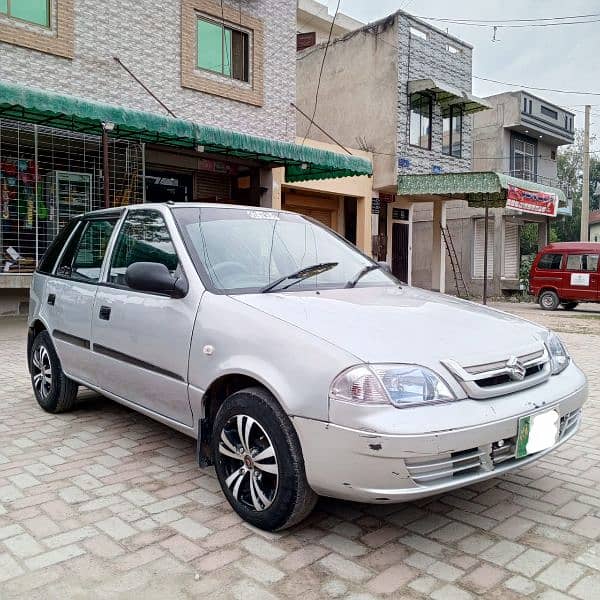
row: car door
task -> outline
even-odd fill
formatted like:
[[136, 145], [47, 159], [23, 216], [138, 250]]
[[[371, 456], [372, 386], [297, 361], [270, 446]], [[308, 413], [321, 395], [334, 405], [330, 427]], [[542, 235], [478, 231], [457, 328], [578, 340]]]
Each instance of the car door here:
[[118, 221], [119, 214], [83, 219], [79, 222], [59, 260], [52, 276], [48, 278], [42, 302], [43, 306], [41, 314], [48, 326], [64, 372], [73, 378], [86, 383], [95, 384], [94, 358], [90, 348], [92, 311], [104, 258], [111, 236]]
[[567, 255], [566, 268], [566, 275], [565, 286], [569, 291], [563, 295], [565, 299], [577, 301], [585, 301], [596, 302], [599, 298], [599, 278], [598, 273], [599, 259], [600, 255], [593, 253], [572, 253]]
[[[198, 286], [191, 286], [185, 298], [177, 298], [129, 289], [125, 281], [125, 271], [134, 262], [157, 262], [166, 265], [170, 272], [184, 275], [173, 237], [178, 235], [169, 213], [162, 214], [159, 209], [130, 209], [124, 219], [114, 242], [103, 283], [96, 294], [92, 323], [92, 336], [98, 382], [101, 388], [124, 399], [184, 425], [192, 426], [192, 415], [188, 398], [188, 359], [193, 326], [201, 295]], [[185, 251], [178, 237], [179, 253]], [[166, 219], [171, 221], [171, 231]]]

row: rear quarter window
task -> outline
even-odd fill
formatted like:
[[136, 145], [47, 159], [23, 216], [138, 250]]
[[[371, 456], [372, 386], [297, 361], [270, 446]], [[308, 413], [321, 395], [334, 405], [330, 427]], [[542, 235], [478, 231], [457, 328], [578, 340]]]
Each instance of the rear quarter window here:
[[560, 270], [563, 256], [563, 254], [550, 253], [548, 254], [544, 254], [539, 260], [537, 268], [544, 270]]
[[80, 221], [76, 219], [68, 222], [60, 231], [57, 236], [47, 249], [42, 257], [38, 266], [37, 271], [44, 274], [51, 274], [61, 252], [72, 232], [79, 222]]

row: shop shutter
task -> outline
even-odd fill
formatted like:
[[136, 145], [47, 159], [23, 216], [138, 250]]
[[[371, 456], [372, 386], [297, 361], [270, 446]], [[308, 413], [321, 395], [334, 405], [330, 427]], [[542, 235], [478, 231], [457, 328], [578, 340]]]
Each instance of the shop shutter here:
[[519, 275], [520, 252], [519, 243], [519, 224], [504, 221], [504, 256], [502, 277], [509, 279], [518, 279]]
[[[474, 220], [473, 258], [473, 277], [481, 279], [484, 274], [484, 253], [485, 223], [483, 218]], [[493, 278], [493, 265], [494, 243], [494, 220], [488, 219], [488, 279]]]
[[194, 189], [194, 201], [207, 201], [230, 202], [231, 196], [230, 175], [200, 171], [195, 174]]

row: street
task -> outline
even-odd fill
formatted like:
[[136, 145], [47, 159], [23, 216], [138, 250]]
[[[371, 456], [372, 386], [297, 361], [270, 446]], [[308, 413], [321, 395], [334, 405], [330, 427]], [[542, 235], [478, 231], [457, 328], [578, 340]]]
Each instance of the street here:
[[292, 598], [432, 598], [436, 600], [462, 600], [480, 595], [486, 598], [597, 599], [600, 585], [600, 377], [597, 363], [600, 344], [600, 312], [584, 305], [573, 312], [544, 313], [535, 305], [498, 304], [494, 306], [556, 329], [589, 379], [590, 393], [580, 433], [556, 452], [517, 472], [436, 497], [403, 505], [364, 505], [321, 498], [313, 514], [302, 524], [280, 534], [263, 533], [242, 522], [226, 502], [212, 469], [200, 470], [195, 461], [195, 443], [187, 437], [89, 391], [80, 391], [81, 403], [74, 412], [54, 416], [43, 412], [34, 400], [25, 359], [26, 321], [17, 319], [0, 320], [0, 459], [0, 598], [90, 598], [138, 597], [167, 599], [200, 597], [248, 599]]

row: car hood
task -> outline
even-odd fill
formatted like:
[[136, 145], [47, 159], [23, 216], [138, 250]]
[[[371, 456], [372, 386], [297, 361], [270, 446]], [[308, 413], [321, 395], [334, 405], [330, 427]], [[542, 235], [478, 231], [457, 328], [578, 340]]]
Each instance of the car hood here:
[[[505, 360], [512, 355], [520, 356], [541, 349], [544, 329], [528, 321], [490, 308], [442, 294], [404, 286], [400, 287], [360, 287], [347, 289], [256, 294], [233, 296], [237, 300], [313, 334], [352, 354], [361, 361], [373, 363], [413, 363], [436, 368], [441, 360], [452, 359], [465, 366]], [[298, 357], [300, 362], [310, 357]]]

